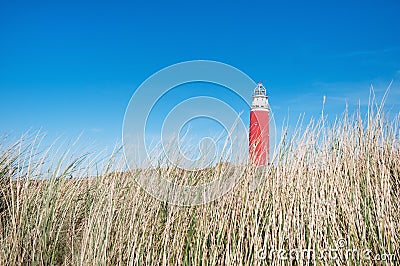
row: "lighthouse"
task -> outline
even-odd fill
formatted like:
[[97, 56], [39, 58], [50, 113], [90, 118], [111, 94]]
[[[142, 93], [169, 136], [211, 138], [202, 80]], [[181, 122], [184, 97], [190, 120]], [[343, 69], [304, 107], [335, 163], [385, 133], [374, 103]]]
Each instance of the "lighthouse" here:
[[259, 82], [254, 90], [252, 97], [252, 103], [250, 113], [249, 143], [249, 158], [251, 163], [255, 166], [263, 166], [268, 164], [269, 158], [269, 112], [268, 97], [265, 88], [261, 82]]

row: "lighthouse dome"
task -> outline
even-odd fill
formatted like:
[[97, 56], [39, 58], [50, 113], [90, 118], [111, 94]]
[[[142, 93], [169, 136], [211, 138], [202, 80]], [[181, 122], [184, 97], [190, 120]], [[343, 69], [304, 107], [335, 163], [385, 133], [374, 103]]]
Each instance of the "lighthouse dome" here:
[[266, 90], [262, 83], [260, 83], [262, 82], [258, 83], [256, 88], [254, 89], [253, 96], [266, 96]]

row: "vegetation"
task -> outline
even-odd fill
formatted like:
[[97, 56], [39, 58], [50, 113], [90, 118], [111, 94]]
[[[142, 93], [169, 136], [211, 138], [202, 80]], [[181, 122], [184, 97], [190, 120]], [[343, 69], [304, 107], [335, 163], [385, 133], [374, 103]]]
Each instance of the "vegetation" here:
[[[400, 194], [399, 116], [388, 121], [380, 107], [371, 107], [365, 119], [358, 113], [352, 116], [345, 114], [332, 125], [322, 118], [288, 136], [283, 134], [274, 165], [264, 172], [253, 171], [246, 165], [238, 185], [226, 195], [211, 203], [192, 207], [173, 206], [152, 198], [135, 183], [135, 176], [141, 172], [130, 173], [121, 171], [124, 161], [115, 155], [94, 178], [85, 165], [89, 165], [87, 157], [78, 157], [66, 163], [66, 156], [56, 162], [45, 152], [38, 150], [34, 141], [24, 139], [13, 145], [2, 145], [0, 153], [0, 265], [244, 265], [285, 264], [314, 265], [361, 265], [380, 264], [379, 260], [385, 260], [385, 264], [397, 264], [400, 257]], [[254, 191], [249, 188], [252, 176], [255, 172], [262, 181]], [[304, 254], [310, 249], [314, 254]], [[212, 170], [205, 171], [212, 175]]]

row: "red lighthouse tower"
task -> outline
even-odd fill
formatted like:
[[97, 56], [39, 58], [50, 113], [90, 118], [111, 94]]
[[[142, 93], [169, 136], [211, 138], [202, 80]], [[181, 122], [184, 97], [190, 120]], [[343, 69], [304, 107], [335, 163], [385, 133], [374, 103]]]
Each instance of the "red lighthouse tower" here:
[[269, 112], [268, 97], [266, 93], [266, 89], [260, 81], [254, 91], [252, 97], [253, 99], [251, 107], [250, 116], [249, 141], [249, 154], [251, 163], [256, 166], [260, 166], [267, 165], [269, 160]]

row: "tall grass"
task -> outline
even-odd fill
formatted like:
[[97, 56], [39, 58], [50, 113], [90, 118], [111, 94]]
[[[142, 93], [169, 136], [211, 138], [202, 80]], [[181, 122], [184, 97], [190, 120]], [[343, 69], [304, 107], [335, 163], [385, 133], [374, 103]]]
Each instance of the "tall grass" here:
[[[352, 116], [345, 114], [330, 125], [323, 117], [288, 137], [284, 132], [278, 151], [275, 164], [265, 171], [250, 171], [252, 167], [244, 166], [239, 184], [225, 196], [209, 204], [192, 207], [179, 207], [158, 201], [147, 194], [134, 182], [135, 176], [151, 170], [145, 169], [131, 173], [118, 171], [123, 167], [122, 159], [115, 157], [94, 177], [84, 169], [85, 159], [79, 157], [68, 164], [53, 161], [48, 168], [42, 166], [52, 158], [37, 151], [33, 142], [20, 141], [14, 145], [2, 146], [0, 156], [0, 265], [7, 265], [185, 265], [227, 265], [300, 264], [367, 265], [377, 263], [364, 257], [344, 256], [347, 249], [367, 253], [372, 256], [391, 253], [391, 257], [380, 256], [389, 264], [395, 265], [400, 257], [399, 229], [400, 225], [399, 196], [400, 183], [399, 116], [388, 121], [380, 108], [371, 107], [365, 119], [358, 113]], [[317, 255], [309, 259], [299, 256], [295, 259], [289, 257], [306, 249], [313, 250]], [[262, 182], [254, 191], [250, 189], [252, 175], [258, 175]], [[327, 256], [318, 259], [320, 252]]]

